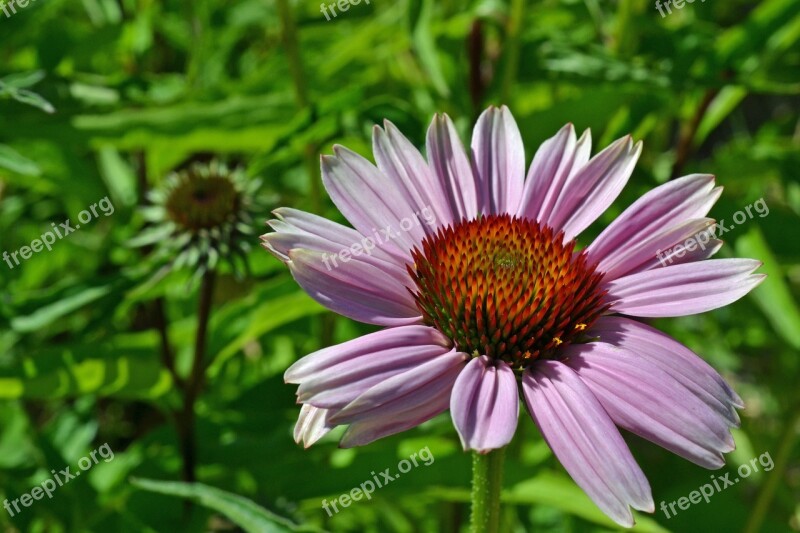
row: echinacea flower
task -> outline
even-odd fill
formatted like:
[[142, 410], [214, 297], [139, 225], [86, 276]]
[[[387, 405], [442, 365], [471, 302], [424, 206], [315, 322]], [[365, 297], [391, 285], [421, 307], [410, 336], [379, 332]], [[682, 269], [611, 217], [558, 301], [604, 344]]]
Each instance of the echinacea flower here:
[[517, 425], [521, 397], [548, 444], [573, 479], [607, 515], [623, 526], [634, 524], [630, 508], [652, 512], [654, 507], [649, 484], [620, 434], [618, 426], [650, 440], [699, 465], [717, 469], [725, 463], [721, 454], [735, 449], [730, 429], [738, 425], [742, 401], [720, 375], [689, 349], [664, 334], [629, 317], [670, 317], [696, 314], [724, 306], [749, 293], [765, 276], [753, 273], [761, 264], [751, 259], [709, 259], [722, 245], [709, 231], [715, 221], [705, 217], [721, 192], [710, 175], [693, 174], [661, 185], [634, 202], [590, 244], [578, 252], [575, 239], [611, 205], [629, 179], [642, 148], [624, 136], [590, 159], [590, 132], [578, 138], [570, 123], [538, 149], [526, 177], [522, 137], [508, 108], [491, 107], [482, 114], [474, 129], [469, 158], [449, 117], [436, 115], [427, 133], [427, 159], [390, 123], [374, 128], [373, 151], [377, 166], [341, 145], [321, 160], [324, 186], [353, 229], [296, 209], [276, 209], [271, 233], [262, 236], [264, 247], [286, 263], [297, 282], [317, 301], [339, 314], [385, 329], [305, 356], [285, 371], [286, 382], [299, 384], [297, 401], [303, 404], [294, 437], [308, 446], [336, 425], [348, 425], [340, 445], [357, 446], [416, 426], [449, 409], [464, 448], [485, 453], [510, 443]]
[[260, 202], [255, 193], [260, 185], [259, 180], [247, 180], [242, 169], [229, 169], [224, 163], [214, 160], [208, 163], [195, 163], [168, 176], [161, 187], [150, 192], [149, 197], [152, 204], [143, 210], [146, 220], [153, 224], [130, 242], [136, 246], [155, 246], [157, 258], [168, 264], [166, 269], [178, 269], [184, 267], [193, 270], [198, 280], [207, 270], [213, 270], [219, 261], [226, 261], [238, 277], [247, 269], [246, 254], [250, 249], [253, 215]]

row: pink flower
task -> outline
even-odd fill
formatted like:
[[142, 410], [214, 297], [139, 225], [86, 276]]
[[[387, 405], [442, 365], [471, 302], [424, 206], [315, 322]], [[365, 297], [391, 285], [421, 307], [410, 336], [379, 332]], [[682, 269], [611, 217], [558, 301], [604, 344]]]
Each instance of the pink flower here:
[[[617, 425], [650, 440], [699, 465], [717, 469], [725, 463], [721, 454], [735, 449], [729, 429], [738, 425], [742, 400], [709, 365], [677, 341], [629, 317], [687, 316], [724, 306], [749, 293], [765, 276], [753, 273], [761, 264], [751, 259], [709, 259], [723, 244], [706, 233], [714, 221], [705, 217], [721, 192], [710, 175], [689, 175], [657, 187], [632, 204], [585, 249], [575, 252], [576, 238], [611, 205], [631, 175], [642, 147], [628, 136], [618, 140], [590, 159], [590, 133], [577, 137], [570, 123], [538, 149], [526, 177], [522, 137], [508, 108], [491, 108], [483, 113], [475, 126], [469, 158], [448, 116], [435, 116], [427, 135], [428, 162], [391, 122], [374, 128], [373, 151], [378, 167], [345, 147], [334, 146], [334, 156], [322, 156], [323, 182], [333, 201], [355, 230], [306, 212], [281, 207], [269, 223], [274, 232], [263, 236], [263, 246], [287, 264], [297, 282], [316, 300], [335, 312], [362, 322], [384, 326], [383, 330], [307, 355], [286, 370], [285, 381], [298, 384], [298, 402], [303, 404], [294, 437], [309, 446], [336, 425], [348, 425], [341, 446], [357, 446], [416, 426], [449, 409], [464, 448], [484, 453], [510, 443], [517, 425], [520, 397], [556, 456], [577, 483], [609, 517], [626, 527], [634, 524], [630, 508], [653, 512], [650, 486], [619, 433]], [[680, 244], [693, 242], [679, 253], [662, 253]]]

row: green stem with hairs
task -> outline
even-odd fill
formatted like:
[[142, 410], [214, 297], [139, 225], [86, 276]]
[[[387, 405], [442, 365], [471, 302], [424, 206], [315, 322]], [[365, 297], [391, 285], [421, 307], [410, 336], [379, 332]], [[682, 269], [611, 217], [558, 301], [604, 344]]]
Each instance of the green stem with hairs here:
[[473, 453], [473, 472], [471, 501], [472, 509], [470, 529], [470, 533], [496, 533], [500, 531], [500, 497], [502, 485], [503, 464], [505, 449], [501, 448], [485, 454]]

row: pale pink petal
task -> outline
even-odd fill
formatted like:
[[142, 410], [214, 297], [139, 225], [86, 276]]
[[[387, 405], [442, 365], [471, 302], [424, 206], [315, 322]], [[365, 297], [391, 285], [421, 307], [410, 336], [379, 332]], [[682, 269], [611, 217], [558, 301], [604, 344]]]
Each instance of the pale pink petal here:
[[631, 244], [645, 240], [655, 233], [690, 219], [704, 218], [721, 194], [722, 188], [714, 186], [714, 175], [692, 174], [666, 183], [649, 191], [638, 199], [608, 226], [587, 248], [589, 262], [616, 261], [616, 255], [624, 255]]
[[[616, 424], [677, 454], [704, 467], [715, 469], [724, 465], [722, 454], [733, 450], [735, 446], [730, 432], [731, 422], [680, 381], [651, 361], [620, 347], [601, 342], [592, 342], [587, 344], [571, 345], [563, 351], [564, 360], [583, 380]], [[717, 398], [720, 403], [726, 398]]]
[[715, 255], [723, 245], [723, 241], [718, 239], [713, 238], [703, 232], [690, 238], [679, 246], [674, 246], [667, 250], [657, 251], [657, 255], [641, 265], [629, 273], [639, 272], [667, 266], [689, 263], [701, 261], [708, 259]]
[[427, 206], [417, 204], [416, 199], [399, 183], [389, 178], [368, 161], [359, 155], [346, 148], [336, 145], [334, 149], [335, 156], [322, 156], [321, 161], [323, 182], [332, 200], [351, 224], [363, 235], [374, 238], [378, 246], [392, 250], [394, 254], [406, 258], [410, 258], [410, 252], [426, 235], [427, 225], [424, 211]]
[[443, 187], [449, 203], [455, 222], [464, 219], [470, 220], [477, 217], [479, 213], [477, 185], [468, 156], [452, 122], [446, 114], [436, 114], [428, 130], [427, 137], [427, 152], [429, 165]]
[[618, 140], [595, 156], [582, 168], [570, 176], [567, 180], [547, 224], [557, 230], [563, 230], [567, 241], [572, 240], [601, 215], [615, 200], [630, 177], [641, 152], [642, 142], [633, 143], [629, 135]]
[[743, 401], [717, 371], [691, 350], [674, 339], [658, 330], [647, 325], [625, 317], [606, 316], [600, 318], [586, 335], [590, 337], [599, 337], [600, 341], [624, 348], [629, 351], [649, 360], [674, 377], [691, 390], [697, 396], [705, 399], [706, 403], [728, 419], [733, 424], [740, 422], [734, 407], [744, 408]]
[[515, 214], [521, 198], [524, 183], [525, 165], [524, 147], [520, 132], [512, 115], [506, 106], [496, 107], [492, 106], [482, 113], [474, 128], [471, 146], [474, 166], [474, 173], [478, 181], [480, 206], [485, 214]]
[[347, 424], [375, 417], [385, 417], [387, 412], [407, 410], [419, 404], [424, 397], [433, 397], [444, 385], [451, 388], [469, 355], [454, 350], [446, 354], [434, 357], [404, 372], [396, 374], [381, 381], [367, 390], [331, 417], [330, 422], [339, 425]]
[[[603, 281], [609, 281], [630, 274], [643, 271], [655, 260], [664, 262], [663, 266], [668, 266], [670, 259], [675, 263], [673, 247], [682, 245], [691, 239], [694, 244], [692, 250], [698, 250], [703, 251], [710, 247], [709, 253], [713, 250], [714, 244], [709, 232], [713, 227], [715, 223], [714, 219], [704, 218], [687, 220], [661, 229], [656, 229], [650, 234], [643, 235], [641, 240], [632, 240], [615, 253], [605, 257], [598, 263], [596, 269], [604, 274]], [[700, 238], [699, 244], [697, 236], [705, 236]], [[693, 258], [702, 257], [694, 254]]]
[[393, 273], [387, 269], [377, 267], [358, 258], [353, 258], [345, 264], [333, 264], [333, 258], [323, 253], [300, 249], [295, 249], [289, 252], [290, 260], [287, 264], [295, 280], [311, 297], [324, 306], [337, 313], [365, 323], [388, 326], [406, 325], [421, 322], [421, 314], [413, 298], [406, 288], [405, 278]]
[[379, 416], [375, 416], [364, 420], [358, 421], [350, 425], [341, 440], [340, 447], [345, 448], [366, 445], [380, 438], [398, 433], [415, 427], [431, 419], [447, 410], [453, 382], [451, 380], [448, 384], [444, 384], [439, 388], [425, 388], [426, 395], [422, 397], [411, 408], [400, 409], [393, 405]]
[[471, 360], [459, 375], [452, 392], [451, 401], [451, 416], [465, 450], [475, 450], [481, 453], [487, 453], [493, 449], [501, 448], [510, 442], [516, 429], [519, 411], [519, 395], [516, 378], [512, 369], [504, 361], [493, 361], [485, 355]]
[[299, 403], [309, 403], [317, 407], [341, 409], [372, 387], [396, 375], [418, 367], [436, 358], [443, 357], [450, 362], [451, 341], [434, 329], [426, 326], [405, 326], [382, 330], [314, 353], [299, 360], [287, 370], [284, 376], [287, 382], [300, 384], [297, 394]]
[[330, 431], [333, 426], [326, 425], [326, 417], [329, 412], [325, 409], [320, 409], [306, 404], [302, 406], [299, 417], [294, 430], [294, 438], [296, 443], [302, 443], [304, 448], [308, 448]]
[[336, 263], [336, 268], [348, 265], [344, 259], [352, 257], [387, 271], [397, 278], [410, 281], [404, 260], [377, 246], [373, 238], [365, 236], [353, 229], [313, 214], [288, 208], [279, 208], [274, 211], [276, 218], [267, 222], [274, 231], [261, 237], [263, 246], [284, 262], [289, 262], [289, 252], [296, 249], [304, 249], [328, 254], [331, 264]]
[[649, 484], [619, 432], [599, 402], [574, 371], [562, 363], [554, 360], [543, 360], [523, 374], [522, 387], [528, 409], [550, 447], [565, 469], [602, 511], [622, 526], [630, 527], [635, 523], [629, 506], [652, 513], [654, 507]]
[[572, 176], [588, 162], [591, 145], [591, 135], [588, 129], [577, 142], [573, 125], [570, 123], [563, 127], [557, 134], [546, 141], [539, 147], [530, 166], [524, 186], [523, 195], [517, 214], [518, 216], [546, 223], [550, 220], [554, 206], [568, 179]]
[[379, 438], [412, 428], [443, 412], [448, 406], [448, 398], [459, 373], [464, 366], [467, 355], [453, 351], [405, 372], [391, 377], [375, 385], [363, 393], [330, 419], [331, 423], [350, 424], [339, 446], [346, 447], [366, 444]]
[[388, 119], [384, 124], [385, 130], [376, 125], [373, 129], [373, 151], [378, 169], [394, 183], [400, 185], [412, 201], [412, 205], [420, 207], [425, 230], [431, 235], [437, 227], [449, 225], [453, 222], [453, 217], [445, 190], [441, 182], [435, 176], [418, 150]]
[[612, 312], [641, 317], [659, 317], [692, 315], [725, 306], [744, 296], [764, 279], [764, 275], [751, 273], [761, 266], [761, 262], [750, 259], [713, 259], [700, 262], [668, 266], [625, 276], [605, 284]]

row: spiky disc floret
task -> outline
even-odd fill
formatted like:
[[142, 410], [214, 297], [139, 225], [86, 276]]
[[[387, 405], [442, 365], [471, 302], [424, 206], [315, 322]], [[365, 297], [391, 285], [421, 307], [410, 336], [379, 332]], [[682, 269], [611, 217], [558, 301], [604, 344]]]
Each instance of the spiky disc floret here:
[[226, 176], [212, 174], [204, 175], [201, 171], [179, 173], [166, 199], [165, 206], [169, 218], [185, 231], [198, 232], [204, 229], [208, 230], [220, 227], [230, 222], [236, 222], [242, 201], [242, 193], [238, 190], [235, 182]]
[[584, 333], [607, 308], [604, 299], [605, 293], [600, 287], [601, 274], [588, 264], [584, 253], [574, 253], [575, 241], [564, 243], [562, 233], [527, 219], [512, 218], [508, 215], [490, 215], [444, 228], [424, 240], [420, 248], [413, 250], [414, 265], [407, 268], [417, 286], [412, 292], [427, 324], [436, 328], [451, 338], [459, 350], [475, 355], [485, 355], [506, 361], [516, 368], [525, 367], [538, 357], [550, 357], [554, 349], [580, 339]]

